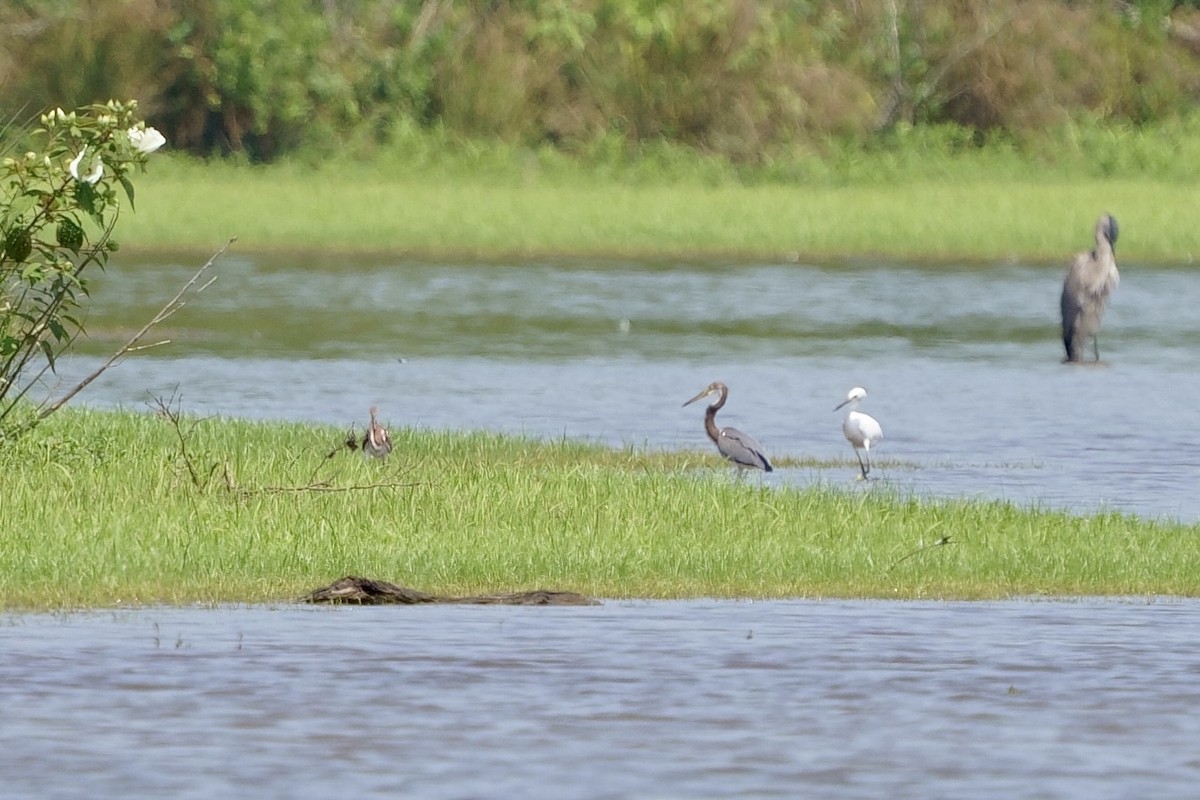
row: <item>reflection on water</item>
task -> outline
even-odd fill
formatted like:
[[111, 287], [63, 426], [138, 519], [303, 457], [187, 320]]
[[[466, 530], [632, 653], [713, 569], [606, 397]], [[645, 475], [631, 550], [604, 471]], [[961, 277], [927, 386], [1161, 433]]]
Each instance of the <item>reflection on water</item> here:
[[409, 607], [342, 609], [157, 609], [101, 614], [8, 617], [0, 629], [0, 690], [5, 712], [0, 734], [5, 797], [241, 797], [264, 797], [577, 798], [816, 797], [841, 798], [1192, 798], [1199, 783], [1200, 661], [1194, 645], [1200, 610], [1198, 602], [967, 603], [774, 602], [612, 603], [592, 608]]
[[[449, 264], [250, 261], [234, 258], [219, 265], [220, 280], [171, 321], [171, 346], [130, 359], [87, 392], [86, 402], [137, 408], [178, 388], [185, 409], [207, 414], [358, 422], [373, 403], [392, 426], [495, 430], [669, 448], [706, 448], [699, 409], [679, 406], [713, 379], [729, 383], [732, 397], [719, 419], [754, 434], [770, 454], [845, 460], [844, 470], [783, 469], [766, 479], [780, 483], [851, 482], [854, 461], [832, 408], [854, 384], [871, 391], [863, 409], [880, 419], [885, 433], [876, 483], [932, 496], [1000, 498], [1090, 512], [1102, 508], [1194, 521], [1200, 519], [1200, 495], [1193, 490], [1200, 454], [1192, 439], [1200, 426], [1200, 373], [1194, 365], [1200, 334], [1199, 278], [1191, 272], [1126, 266], [1100, 341], [1105, 367], [1062, 367], [1057, 312], [1061, 271], [1010, 266], [983, 269], [861, 264], [831, 265]], [[90, 326], [101, 338], [66, 366], [63, 382], [84, 372], [130, 327], [147, 319], [193, 270], [191, 265], [117, 264], [97, 284]]]

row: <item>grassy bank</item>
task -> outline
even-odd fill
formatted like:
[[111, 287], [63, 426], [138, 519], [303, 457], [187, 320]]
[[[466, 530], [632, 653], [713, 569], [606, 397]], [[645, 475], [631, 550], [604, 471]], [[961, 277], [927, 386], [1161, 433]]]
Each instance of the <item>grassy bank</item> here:
[[[0, 513], [0, 608], [62, 608], [152, 603], [285, 601], [345, 574], [360, 574], [449, 595], [553, 587], [607, 598], [770, 597], [987, 598], [1030, 595], [1199, 595], [1200, 554], [1194, 527], [1150, 523], [1110, 514], [1084, 518], [993, 503], [921, 503], [889, 495], [885, 485], [771, 490], [752, 480], [737, 483], [709, 453], [639, 453], [568, 443], [543, 444], [485, 434], [395, 430], [396, 453], [385, 466], [344, 450], [327, 459], [345, 432], [323, 427], [221, 420], [184, 420], [185, 461], [175, 427], [160, 415], [68, 410], [0, 453], [6, 486]], [[951, 543], [907, 555], [948, 535]]]
[[753, 181], [742, 180], [725, 165], [696, 158], [681, 164], [649, 160], [621, 168], [581, 165], [515, 151], [496, 154], [379, 162], [313, 166], [287, 163], [263, 168], [162, 158], [138, 182], [137, 211], [123, 216], [118, 238], [128, 251], [171, 251], [200, 259], [234, 235], [238, 253], [324, 252], [486, 260], [567, 256], [608, 258], [770, 260], [876, 257], [911, 259], [1063, 263], [1070, 254], [1091, 246], [1093, 221], [1105, 210], [1121, 220], [1120, 256], [1126, 261], [1190, 265], [1200, 256], [1200, 228], [1194, 224], [1195, 182], [1120, 170], [1117, 177], [1098, 177], [1081, 170], [1053, 170], [1010, 153], [955, 157], [866, 154], [831, 165], [815, 162]]

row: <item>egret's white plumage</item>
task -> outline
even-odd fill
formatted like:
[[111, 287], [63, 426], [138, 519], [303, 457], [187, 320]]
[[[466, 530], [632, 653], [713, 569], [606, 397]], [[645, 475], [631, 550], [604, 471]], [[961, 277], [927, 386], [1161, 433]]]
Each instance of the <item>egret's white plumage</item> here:
[[1066, 275], [1061, 296], [1062, 330], [1067, 362], [1083, 362], [1083, 352], [1088, 338], [1092, 339], [1095, 361], [1099, 361], [1097, 334], [1100, 328], [1101, 319], [1111, 294], [1118, 286], [1119, 274], [1115, 257], [1115, 245], [1118, 235], [1117, 222], [1111, 214], [1104, 214], [1097, 221], [1094, 233], [1096, 246], [1094, 250], [1077, 254]]
[[870, 469], [870, 448], [883, 438], [882, 428], [874, 417], [856, 410], [858, 403], [868, 395], [863, 387], [854, 387], [849, 392], [846, 399], [834, 408], [835, 412], [848, 405], [850, 409], [843, 423], [843, 431], [846, 438], [851, 444], [860, 464], [860, 479], [866, 479]]

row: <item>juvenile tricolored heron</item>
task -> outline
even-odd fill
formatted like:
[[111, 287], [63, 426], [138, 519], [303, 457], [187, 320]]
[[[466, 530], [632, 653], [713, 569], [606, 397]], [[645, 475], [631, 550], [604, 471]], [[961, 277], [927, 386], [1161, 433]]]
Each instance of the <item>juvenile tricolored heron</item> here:
[[1100, 217], [1095, 226], [1095, 249], [1077, 254], [1065, 277], [1061, 298], [1062, 330], [1066, 356], [1064, 362], [1082, 362], [1087, 338], [1092, 338], [1095, 361], [1099, 361], [1097, 336], [1100, 328], [1101, 318], [1109, 299], [1119, 282], [1119, 274], [1115, 257], [1115, 246], [1118, 236], [1118, 226], [1114, 216], [1106, 213]]
[[738, 467], [739, 471], [746, 469], [760, 469], [767, 473], [773, 471], [773, 467], [762, 451], [761, 445], [752, 437], [732, 427], [720, 428], [715, 424], [715, 415], [724, 405], [728, 397], [728, 388], [723, 382], [714, 382], [682, 405], [686, 406], [714, 394], [719, 394], [719, 399], [707, 407], [705, 418], [705, 428], [709, 437], [716, 445], [721, 455]]
[[869, 454], [871, 446], [883, 438], [882, 430], [878, 421], [871, 416], [856, 410], [858, 403], [868, 395], [863, 387], [853, 387], [844, 401], [834, 408], [834, 412], [848, 405], [850, 409], [843, 423], [843, 433], [852, 446], [860, 464], [861, 473], [859, 479], [866, 479], [870, 470]]
[[373, 405], [370, 409], [370, 421], [369, 426], [362, 439], [361, 446], [365, 455], [377, 458], [385, 458], [392, 450], [392, 440], [387, 430], [377, 422], [377, 408]]

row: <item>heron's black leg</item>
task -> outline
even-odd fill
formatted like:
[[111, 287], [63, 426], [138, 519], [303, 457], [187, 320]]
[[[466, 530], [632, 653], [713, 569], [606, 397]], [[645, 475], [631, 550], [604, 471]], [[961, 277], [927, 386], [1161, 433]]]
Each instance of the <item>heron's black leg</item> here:
[[1098, 336], [1093, 336], [1094, 356], [1096, 362], [1099, 362]]

